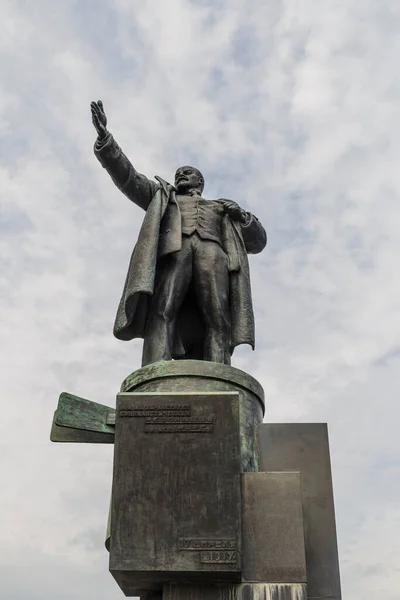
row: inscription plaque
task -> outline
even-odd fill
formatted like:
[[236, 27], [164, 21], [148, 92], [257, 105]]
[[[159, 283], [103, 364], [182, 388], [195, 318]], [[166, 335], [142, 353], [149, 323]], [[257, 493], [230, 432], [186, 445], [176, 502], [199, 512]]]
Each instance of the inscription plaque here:
[[212, 416], [190, 416], [192, 413], [190, 405], [178, 405], [177, 406], [169, 405], [148, 405], [133, 409], [119, 409], [118, 416], [123, 419], [128, 418], [144, 418], [144, 432], [152, 434], [163, 433], [213, 433], [213, 420]]
[[236, 391], [198, 394], [180, 394], [124, 393], [117, 396], [110, 550], [110, 570], [126, 595], [143, 595], [146, 591], [159, 590], [168, 581], [194, 582], [241, 582], [241, 519], [239, 405], [239, 395]]

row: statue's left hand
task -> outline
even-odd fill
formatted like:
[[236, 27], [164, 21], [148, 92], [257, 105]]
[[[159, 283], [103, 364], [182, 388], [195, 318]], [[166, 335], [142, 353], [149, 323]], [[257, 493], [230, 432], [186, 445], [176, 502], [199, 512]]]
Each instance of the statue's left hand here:
[[221, 198], [219, 201], [223, 203], [224, 209], [225, 211], [233, 220], [238, 221], [245, 222], [246, 218], [246, 214], [244, 210], [241, 209], [237, 203], [231, 200]]

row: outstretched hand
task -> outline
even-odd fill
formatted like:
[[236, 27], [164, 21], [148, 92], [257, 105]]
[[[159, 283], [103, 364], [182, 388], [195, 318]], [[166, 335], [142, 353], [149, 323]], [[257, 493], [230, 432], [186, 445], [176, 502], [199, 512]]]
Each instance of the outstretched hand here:
[[246, 222], [246, 215], [245, 211], [241, 209], [237, 203], [231, 200], [221, 198], [219, 201], [222, 202], [225, 211], [233, 220], [242, 222]]
[[106, 129], [107, 123], [107, 118], [104, 111], [103, 104], [101, 100], [97, 102], [93, 101], [91, 104], [92, 122], [97, 132], [99, 139], [104, 138], [108, 132], [107, 127]]

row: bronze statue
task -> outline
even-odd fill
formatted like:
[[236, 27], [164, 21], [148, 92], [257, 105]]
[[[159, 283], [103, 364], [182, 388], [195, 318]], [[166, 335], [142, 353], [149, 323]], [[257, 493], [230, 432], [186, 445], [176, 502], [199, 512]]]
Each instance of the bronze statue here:
[[95, 155], [121, 191], [146, 212], [136, 245], [133, 251], [122, 296], [115, 319], [114, 334], [120, 340], [128, 340], [138, 337], [144, 338], [142, 365], [174, 359], [198, 359], [228, 364], [236, 345], [247, 343], [254, 347], [254, 321], [247, 254], [261, 252], [266, 244], [266, 232], [256, 217], [231, 200], [206, 200], [202, 195], [205, 180], [198, 169], [186, 165], [176, 170], [174, 187], [159, 177], [152, 181], [136, 171], [107, 129], [107, 121], [102, 102], [91, 102], [92, 120], [98, 134], [94, 147]]

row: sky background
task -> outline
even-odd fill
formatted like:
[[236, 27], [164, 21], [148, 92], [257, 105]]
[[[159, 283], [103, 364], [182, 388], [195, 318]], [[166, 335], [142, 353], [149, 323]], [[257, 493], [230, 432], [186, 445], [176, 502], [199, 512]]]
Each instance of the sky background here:
[[269, 233], [267, 250], [250, 259], [256, 320], [256, 352], [243, 346], [233, 356], [233, 365], [248, 371], [263, 384], [266, 395], [266, 420], [273, 422], [328, 422], [329, 426], [343, 595], [344, 600], [398, 600], [400, 579], [400, 443], [399, 439], [400, 295], [399, 261], [400, 253], [400, 86], [397, 66], [400, 54], [400, 3], [396, 0], [101, 0], [93, 1], [0, 0], [0, 291], [1, 391], [0, 596], [6, 600], [116, 600], [124, 596], [107, 570], [108, 556], [103, 546], [111, 482], [112, 446], [50, 444], [48, 434], [60, 391], [68, 391], [113, 407], [121, 381], [140, 365], [141, 341], [121, 342], [112, 337], [112, 327], [130, 255], [144, 214], [115, 188], [92, 154], [95, 137], [89, 110], [90, 100], [103, 99], [110, 131], [140, 172], [170, 180], [180, 164], [193, 164], [205, 173], [205, 198], [231, 198], [257, 215]]

